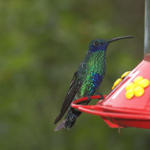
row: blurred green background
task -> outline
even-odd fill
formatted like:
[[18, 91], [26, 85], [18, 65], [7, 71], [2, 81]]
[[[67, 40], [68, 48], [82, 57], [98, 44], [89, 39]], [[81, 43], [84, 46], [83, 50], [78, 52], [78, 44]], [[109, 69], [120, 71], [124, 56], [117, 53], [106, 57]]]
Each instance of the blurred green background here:
[[53, 132], [54, 126], [53, 122], [59, 111], [73, 74], [84, 57], [87, 50], [89, 41], [98, 38], [109, 39], [113, 37], [125, 35], [133, 35], [137, 38], [130, 40], [123, 40], [110, 45], [107, 52], [107, 69], [104, 81], [99, 90], [106, 94], [110, 91], [114, 80], [120, 76], [125, 71], [133, 69], [143, 58], [144, 10], [144, 1], [138, 0], [46, 0], [1, 0], [0, 3], [0, 150], [78, 150], [101, 150], [133, 150], [150, 149], [150, 130], [129, 128], [125, 129], [121, 129], [121, 134], [119, 134], [117, 129], [110, 129], [99, 117], [86, 114], [83, 114], [78, 120], [75, 126], [69, 131]]

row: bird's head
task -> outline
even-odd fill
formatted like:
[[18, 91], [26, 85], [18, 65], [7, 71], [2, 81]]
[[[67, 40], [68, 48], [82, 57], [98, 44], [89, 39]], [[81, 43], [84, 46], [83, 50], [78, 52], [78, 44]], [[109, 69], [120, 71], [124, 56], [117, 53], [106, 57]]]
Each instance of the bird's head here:
[[91, 41], [89, 45], [89, 51], [92, 52], [101, 51], [105, 51], [106, 50], [108, 45], [113, 42], [118, 40], [130, 38], [133, 38], [133, 36], [125, 36], [121, 37], [117, 37], [110, 40], [107, 40], [99, 39]]

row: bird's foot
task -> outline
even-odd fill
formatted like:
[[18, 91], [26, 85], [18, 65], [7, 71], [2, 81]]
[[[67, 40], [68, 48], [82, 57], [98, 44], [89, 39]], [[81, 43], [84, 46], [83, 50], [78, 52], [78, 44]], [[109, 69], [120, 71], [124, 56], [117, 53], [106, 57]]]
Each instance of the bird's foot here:
[[91, 96], [87, 96], [88, 99], [85, 101], [83, 101], [76, 104], [85, 104], [85, 105], [89, 103], [91, 100]]
[[106, 96], [101, 93], [96, 93], [97, 95], [101, 95], [100, 96], [99, 100], [103, 100]]
[[88, 104], [91, 100], [91, 96], [88, 96], [87, 102]]

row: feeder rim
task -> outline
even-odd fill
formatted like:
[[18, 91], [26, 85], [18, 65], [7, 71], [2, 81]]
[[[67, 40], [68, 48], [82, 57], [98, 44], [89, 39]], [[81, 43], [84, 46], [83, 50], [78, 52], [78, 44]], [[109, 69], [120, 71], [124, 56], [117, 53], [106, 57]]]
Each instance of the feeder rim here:
[[[95, 105], [83, 105], [79, 104], [79, 103], [89, 100], [89, 97], [82, 97], [82, 98], [75, 100], [71, 103], [71, 107], [72, 107], [82, 112], [88, 113], [90, 114], [97, 115], [103, 117], [115, 118], [122, 119], [127, 119], [131, 120], [129, 119], [140, 120], [150, 120], [150, 113], [148, 112], [144, 112], [141, 110], [142, 111], [133, 110], [129, 110], [125, 109], [127, 110], [116, 108], [109, 107], [107, 106], [101, 105], [99, 101], [98, 103], [100, 104]], [[90, 97], [91, 100], [96, 99], [100, 99], [103, 97], [99, 95], [95, 95]], [[109, 112], [112, 111], [114, 112]], [[106, 97], [105, 95], [104, 97]]]

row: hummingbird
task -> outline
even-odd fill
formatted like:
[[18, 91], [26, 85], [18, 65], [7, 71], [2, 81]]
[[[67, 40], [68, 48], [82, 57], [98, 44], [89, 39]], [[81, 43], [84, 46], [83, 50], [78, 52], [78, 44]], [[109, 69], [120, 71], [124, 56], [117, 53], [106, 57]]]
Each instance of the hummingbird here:
[[[59, 114], [56, 118], [54, 122], [56, 124], [62, 119], [66, 112], [68, 112], [67, 113], [63, 121], [58, 124], [54, 130], [57, 131], [64, 128], [64, 129], [68, 129], [72, 127], [75, 123], [77, 118], [80, 116], [81, 112], [76, 110], [70, 106], [71, 102], [82, 97], [89, 97], [93, 95], [96, 91], [100, 85], [104, 77], [106, 68], [106, 53], [108, 45], [113, 42], [119, 40], [124, 39], [133, 38], [133, 36], [123, 36], [121, 37], [117, 37], [110, 40], [106, 40], [100, 39], [92, 40], [89, 44], [88, 50], [86, 55], [84, 59], [80, 65], [79, 66], [76, 72], [74, 73], [72, 81], [70, 82], [70, 86], [68, 91], [66, 95]], [[85, 105], [89, 104], [90, 98], [88, 101], [84, 102]]]

